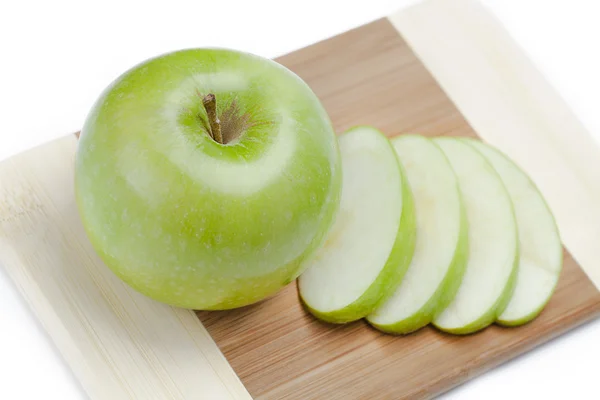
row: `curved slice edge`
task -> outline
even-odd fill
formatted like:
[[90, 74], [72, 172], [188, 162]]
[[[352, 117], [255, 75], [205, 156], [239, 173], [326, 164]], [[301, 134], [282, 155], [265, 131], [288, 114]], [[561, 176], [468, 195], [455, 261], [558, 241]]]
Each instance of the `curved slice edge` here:
[[[510, 183], [506, 181], [507, 177], [499, 170], [494, 161], [486, 154], [489, 152], [494, 154], [511, 169], [511, 173], [518, 174], [527, 184], [530, 190], [529, 196], [535, 196], [538, 203], [544, 208], [543, 217], [547, 219], [548, 225], [554, 229], [550, 234], [555, 236], [557, 248], [552, 250], [556, 252], [556, 270], [551, 272], [544, 268], [545, 276], [551, 275], [553, 279], [549, 288], [545, 295], [537, 304], [526, 312], [517, 316], [509, 317], [504, 312], [514, 298], [512, 295], [508, 300], [505, 309], [499, 315], [496, 321], [499, 325], [508, 326], [517, 326], [522, 325], [531, 321], [539, 315], [550, 300], [558, 283], [562, 271], [563, 257], [559, 231], [554, 217], [545, 199], [539, 189], [527, 174], [513, 161], [505, 154], [496, 148], [486, 143], [471, 139], [464, 138], [463, 140], [484, 155], [497, 171], [507, 188], [513, 202], [515, 210], [517, 224], [519, 227], [519, 204], [513, 198], [513, 194]], [[519, 272], [517, 275], [514, 294], [518, 290], [524, 290], [520, 285], [520, 277], [524, 272], [523, 268], [529, 268], [527, 263], [522, 263], [519, 258]], [[520, 235], [520, 244], [524, 250], [532, 244], [522, 242], [524, 235]], [[523, 255], [522, 250], [520, 259]]]
[[369, 314], [390, 295], [401, 281], [410, 263], [415, 243], [415, 228], [416, 222], [414, 217], [412, 196], [407, 189], [407, 185], [403, 184], [403, 205], [401, 221], [396, 241], [384, 268], [376, 279], [361, 297], [342, 310], [325, 313], [320, 312], [312, 308], [300, 297], [305, 307], [318, 318], [324, 321], [337, 324], [351, 322], [363, 318]]
[[[448, 333], [458, 335], [466, 335], [475, 333], [487, 327], [496, 321], [500, 314], [504, 311], [514, 292], [516, 286], [516, 282], [520, 252], [518, 238], [517, 236], [516, 248], [511, 270], [500, 296], [498, 298], [485, 313], [475, 320], [465, 325], [455, 328], [442, 326], [435, 318], [432, 322], [433, 326], [439, 330]], [[514, 208], [507, 189], [502, 180], [489, 161], [477, 150], [470, 146], [477, 154], [479, 154], [492, 171], [497, 177], [500, 184], [504, 189], [510, 202], [511, 210], [516, 229], [516, 220]], [[443, 137], [434, 139], [434, 142], [453, 140], [464, 143], [463, 138], [452, 138]]]
[[[390, 324], [380, 324], [371, 319], [367, 316], [366, 321], [375, 328], [385, 333], [405, 335], [414, 332], [424, 327], [432, 322], [436, 314], [437, 314], [447, 307], [455, 296], [460, 286], [467, 262], [468, 248], [468, 224], [464, 207], [461, 198], [460, 221], [460, 226], [458, 235], [458, 239], [453, 257], [444, 277], [431, 297], [422, 307], [406, 318]], [[428, 141], [434, 146], [439, 147], [435, 142], [423, 137], [423, 139]], [[439, 151], [442, 157], [447, 158], [440, 147]], [[405, 136], [420, 136], [418, 135], [402, 135]], [[460, 198], [460, 190], [457, 188]], [[448, 167], [451, 168], [449, 160]], [[406, 269], [410, 267], [410, 262]]]
[[[401, 164], [396, 158], [400, 173], [402, 196], [402, 208], [399, 227], [393, 247], [385, 265], [375, 280], [359, 298], [344, 308], [328, 312], [320, 312], [309, 305], [302, 297], [299, 284], [298, 289], [299, 297], [303, 305], [309, 312], [322, 321], [337, 324], [348, 323], [365, 317], [369, 314], [391, 294], [401, 281], [411, 261], [415, 245], [416, 218], [414, 212], [414, 204], [412, 194], [408, 185], [405, 172]], [[347, 130], [346, 133], [356, 129], [371, 129], [384, 137], [388, 143], [394, 155], [395, 153], [392, 144], [382, 132], [370, 126], [356, 126]]]
[[368, 319], [367, 320], [373, 327], [385, 333], [405, 335], [416, 331], [424, 327], [432, 322], [436, 314], [448, 306], [456, 294], [460, 285], [465, 268], [468, 251], [468, 237], [466, 233], [466, 217], [462, 217], [461, 226], [461, 231], [458, 243], [450, 266], [442, 282], [434, 294], [424, 306], [410, 316], [400, 321], [390, 324], [378, 324]]

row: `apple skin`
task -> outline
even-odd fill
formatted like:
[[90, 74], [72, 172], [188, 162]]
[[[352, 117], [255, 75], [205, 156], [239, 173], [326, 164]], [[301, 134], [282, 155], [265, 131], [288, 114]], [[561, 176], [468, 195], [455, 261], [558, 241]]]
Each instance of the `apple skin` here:
[[[511, 327], [523, 325], [535, 319], [543, 310], [551, 298], [558, 283], [563, 264], [563, 249], [557, 224], [551, 210], [539, 189], [527, 174], [513, 161], [505, 154], [491, 145], [472, 139], [461, 139], [481, 152], [497, 171], [504, 183], [513, 201], [519, 234], [521, 252], [520, 253], [519, 266], [513, 295], [502, 313], [498, 316], [496, 323], [503, 326]], [[540, 260], [540, 255], [545, 256], [534, 265], [545, 265], [541, 270], [554, 276], [554, 279], [544, 279], [545, 285], [545, 291], [541, 292], [540, 281], [533, 285], [529, 285], [527, 270], [531, 268], [531, 260]], [[537, 293], [543, 293], [535, 306], [530, 305], [519, 313], [519, 298], [522, 293], [530, 291]], [[532, 220], [532, 214], [528, 208], [535, 208], [538, 220]]]
[[397, 322], [389, 324], [378, 324], [367, 317], [367, 321], [375, 328], [383, 332], [396, 335], [405, 335], [416, 331], [431, 323], [437, 313], [445, 309], [453, 300], [461, 284], [468, 256], [468, 223], [466, 219], [466, 215], [463, 208], [461, 215], [460, 231], [457, 242], [455, 252], [447, 272], [441, 284], [429, 300], [417, 311], [407, 318]]
[[[507, 257], [506, 261], [511, 261], [510, 268], [510, 274], [508, 275], [501, 292], [495, 300], [493, 304], [475, 320], [461, 326], [453, 328], [441, 325], [434, 317], [433, 325], [441, 331], [452, 334], [459, 335], [467, 335], [475, 333], [485, 328], [496, 321], [496, 320], [503, 312], [512, 298], [516, 285], [516, 279], [518, 274], [519, 258], [520, 251], [518, 239], [518, 233], [513, 203], [504, 184], [496, 171], [483, 154], [472, 146], [470, 146], [482, 163], [479, 167], [484, 171], [488, 171], [488, 176], [493, 178], [498, 184], [497, 186], [502, 188], [502, 196], [507, 198], [511, 216], [510, 220], [514, 222], [515, 249], [511, 259]], [[461, 138], [439, 137], [434, 139], [434, 142], [439, 145], [443, 143], [464, 143], [465, 147], [470, 145]], [[469, 246], [472, 247], [475, 231], [472, 227], [472, 223], [469, 219], [469, 205], [463, 192], [463, 196], [468, 221], [470, 225], [469, 230]], [[459, 178], [459, 186], [464, 190], [462, 184], [474, 180], [471, 175], [468, 180], [462, 180], [459, 172], [454, 168]], [[446, 149], [442, 146], [445, 153], [450, 158]], [[455, 163], [451, 160], [452, 168]], [[478, 299], [472, 299], [474, 302]], [[435, 316], [438, 318], [440, 314]]]
[[[458, 186], [457, 178], [449, 179], [455, 176], [448, 161], [439, 147], [432, 141], [420, 135], [414, 134], [403, 134], [391, 140], [401, 164], [404, 166], [409, 186], [412, 192], [415, 206], [416, 230], [417, 236], [421, 238], [421, 245], [426, 244], [426, 252], [438, 251], [427, 237], [427, 227], [419, 224], [426, 224], [427, 218], [432, 215], [429, 203], [432, 196], [429, 189], [423, 191], [422, 175], [417, 171], [425, 165], [431, 174], [442, 169], [451, 176], [436, 174], [437, 179], [445, 179], [445, 183], [454, 182], [451, 192], [457, 199], [459, 208], [455, 209], [458, 219], [456, 240], [453, 244], [452, 258], [447, 263], [445, 273], [435, 290], [419, 309], [406, 316], [396, 319], [392, 322], [381, 322], [381, 313], [386, 313], [384, 304], [366, 318], [367, 322], [375, 328], [386, 333], [398, 335], [404, 335], [414, 332], [431, 323], [435, 315], [447, 307], [454, 298], [461, 284], [468, 256], [468, 222]], [[414, 293], [423, 289], [415, 287], [406, 277], [396, 290], [410, 290]], [[419, 246], [416, 244], [413, 259], [418, 256]], [[411, 264], [407, 270], [423, 266]], [[395, 292], [388, 301], [394, 301]], [[425, 196], [419, 193], [430, 193]], [[439, 231], [439, 224], [435, 227]], [[447, 200], [443, 202], [448, 204]]]
[[506, 284], [502, 294], [496, 302], [492, 306], [489, 311], [476, 320], [467, 325], [455, 329], [443, 328], [434, 324], [438, 329], [447, 333], [458, 335], [467, 335], [475, 333], [487, 327], [496, 321], [497, 319], [503, 312], [510, 301], [514, 292], [516, 285], [516, 280], [518, 272], [518, 252], [515, 258], [514, 265], [512, 272]]
[[391, 295], [402, 280], [410, 264], [415, 246], [415, 233], [416, 223], [413, 199], [403, 172], [402, 174], [402, 196], [403, 202], [401, 220], [395, 243], [385, 266], [377, 278], [359, 298], [343, 309], [332, 312], [321, 312], [311, 307], [301, 298], [303, 305], [315, 316], [323, 321], [336, 324], [342, 324], [351, 322], [367, 316]]
[[[402, 201], [399, 226], [393, 246], [384, 266], [377, 277], [360, 297], [350, 304], [341, 309], [328, 312], [322, 312], [310, 306], [301, 294], [302, 277], [299, 281], [298, 287], [300, 300], [306, 309], [317, 318], [323, 321], [336, 324], [348, 323], [365, 317], [385, 301], [395, 290], [402, 280], [409, 266], [413, 256], [416, 242], [416, 219], [413, 196], [402, 164], [396, 158], [400, 178]], [[391, 154], [396, 155], [395, 151], [391, 143], [383, 133], [371, 126], [356, 126], [347, 130], [344, 135], [360, 130], [367, 130], [384, 138], [391, 150]]]
[[[75, 175], [76, 198], [83, 225], [94, 248], [109, 268], [134, 289], [158, 301], [185, 308], [210, 310], [235, 308], [257, 302], [273, 294], [296, 278], [302, 271], [304, 263], [322, 243], [334, 220], [339, 206], [341, 186], [341, 166], [337, 142], [329, 118], [317, 97], [301, 79], [278, 63], [256, 56], [227, 49], [189, 49], [166, 54], [139, 64], [115, 80], [102, 94], [87, 117], [77, 149]], [[210, 136], [202, 100], [209, 92], [215, 95], [226, 144], [217, 143]]]

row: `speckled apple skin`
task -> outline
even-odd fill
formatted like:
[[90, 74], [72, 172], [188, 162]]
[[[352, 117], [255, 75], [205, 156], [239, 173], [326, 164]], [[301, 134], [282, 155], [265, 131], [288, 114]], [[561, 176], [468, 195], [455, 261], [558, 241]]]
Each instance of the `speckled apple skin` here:
[[[156, 300], [176, 306], [194, 309], [228, 309], [251, 304], [271, 295], [295, 279], [302, 271], [303, 263], [321, 244], [335, 217], [339, 205], [341, 170], [336, 139], [329, 119], [317, 97], [299, 77], [275, 62], [245, 53], [220, 49], [192, 49], [167, 54], [144, 62], [119, 77], [104, 91], [91, 110], [84, 125], [76, 156], [75, 182], [77, 203], [87, 235], [100, 257], [119, 277], [136, 290]], [[245, 124], [239, 138], [223, 145], [214, 141], [208, 134], [201, 97], [209, 93], [216, 95], [218, 113], [226, 119], [227, 110]]]

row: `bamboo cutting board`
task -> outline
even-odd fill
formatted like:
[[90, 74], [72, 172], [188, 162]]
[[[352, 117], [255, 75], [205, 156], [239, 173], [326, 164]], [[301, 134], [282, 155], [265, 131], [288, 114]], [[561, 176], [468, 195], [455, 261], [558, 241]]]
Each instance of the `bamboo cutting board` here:
[[277, 59], [306, 80], [323, 102], [338, 132], [357, 124], [372, 124], [391, 136], [411, 131], [429, 135], [478, 136], [494, 144], [514, 158], [535, 180], [555, 213], [565, 246], [564, 270], [554, 297], [538, 319], [522, 328], [508, 329], [493, 326], [481, 333], [465, 337], [448, 336], [429, 328], [403, 338], [381, 334], [361, 322], [339, 327], [318, 322], [300, 307], [294, 283], [272, 298], [253, 306], [226, 312], [194, 312], [163, 306], [134, 292], [116, 278], [95, 255], [79, 221], [73, 198], [73, 159], [77, 139], [71, 135], [0, 163], [0, 260], [92, 399], [421, 399], [435, 396], [600, 314], [600, 249], [595, 245], [600, 237], [600, 150], [569, 109], [525, 57], [494, 18], [473, 0], [428, 0], [414, 7]]

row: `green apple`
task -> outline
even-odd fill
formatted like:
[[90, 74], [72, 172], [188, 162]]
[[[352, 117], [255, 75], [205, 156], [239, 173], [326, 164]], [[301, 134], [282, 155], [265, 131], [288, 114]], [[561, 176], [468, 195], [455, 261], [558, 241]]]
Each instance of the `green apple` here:
[[254, 303], [274, 293], [302, 273], [303, 263], [322, 243], [335, 218], [341, 191], [341, 166], [337, 143], [329, 118], [316, 96], [299, 77], [275, 62], [249, 54], [223, 49], [192, 49], [170, 53], [144, 62], [123, 74], [106, 89], [91, 110], [84, 125], [77, 153], [75, 178], [77, 204], [88, 236], [100, 256], [117, 275], [134, 288], [152, 298], [176, 306], [197, 309], [226, 309]]
[[518, 234], [512, 202], [500, 177], [493, 167], [479, 151], [460, 139], [452, 138], [436, 138], [435, 142], [442, 148], [457, 176], [466, 212], [469, 229], [469, 244], [468, 259], [463, 280], [454, 299], [447, 308], [434, 318], [433, 322], [435, 326], [444, 331], [459, 334], [468, 334], [482, 329], [495, 321], [506, 307], [514, 290], [518, 267]]
[[335, 323], [345, 323], [365, 317], [375, 309], [377, 305], [393, 292], [401, 280], [412, 257], [415, 240], [415, 220], [412, 197], [405, 177], [394, 150], [387, 138], [376, 129], [369, 127], [356, 127], [343, 134], [339, 139], [339, 143], [342, 162], [343, 180], [340, 210], [336, 221], [324, 245], [309, 263], [309, 267], [298, 279], [300, 297], [309, 311], [322, 320]]
[[453, 299], [461, 283], [467, 259], [468, 243], [468, 227], [457, 179], [447, 158], [439, 147], [432, 141], [418, 135], [404, 135], [391, 140], [404, 168], [414, 198], [417, 231], [414, 255], [404, 279], [391, 297], [367, 317], [368, 322], [378, 329], [388, 333], [403, 334], [412, 332], [430, 323], [436, 314], [445, 309]]
[[519, 266], [515, 290], [505, 310], [497, 317], [497, 322], [502, 325], [513, 326], [521, 325], [534, 319], [542, 310], [549, 300], [554, 291], [562, 269], [563, 254], [560, 236], [552, 214], [544, 199], [538, 189], [525, 173], [507, 157], [498, 150], [478, 141], [468, 140], [469, 144], [473, 146], [482, 153], [497, 171], [504, 183], [513, 202], [519, 234], [520, 249]]

